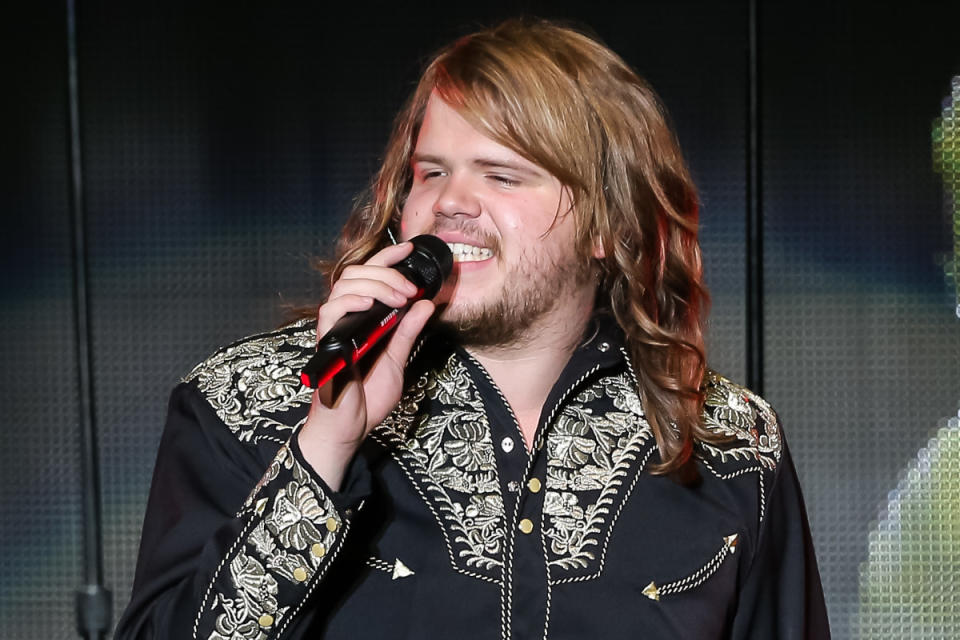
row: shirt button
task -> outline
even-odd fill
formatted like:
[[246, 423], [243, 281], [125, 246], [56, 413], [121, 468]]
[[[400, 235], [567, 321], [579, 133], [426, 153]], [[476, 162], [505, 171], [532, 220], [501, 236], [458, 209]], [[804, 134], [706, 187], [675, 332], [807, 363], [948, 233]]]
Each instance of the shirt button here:
[[533, 530], [534, 526], [532, 520], [525, 518], [519, 522], [519, 530], [525, 534], [530, 534]]
[[509, 453], [513, 450], [515, 445], [513, 439], [509, 437], [504, 437], [501, 442], [501, 447], [504, 452]]
[[540, 480], [534, 477], [529, 480], [527, 486], [531, 493], [538, 493], [541, 489], [541, 484]]

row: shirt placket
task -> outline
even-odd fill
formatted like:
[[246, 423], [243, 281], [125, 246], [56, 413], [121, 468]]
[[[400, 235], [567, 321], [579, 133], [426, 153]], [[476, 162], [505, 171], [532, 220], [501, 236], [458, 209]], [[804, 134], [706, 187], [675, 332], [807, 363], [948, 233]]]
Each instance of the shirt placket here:
[[573, 390], [598, 371], [619, 358], [610, 352], [610, 343], [598, 342], [600, 348], [594, 345], [577, 350], [544, 404], [532, 450], [526, 449], [519, 423], [502, 394], [479, 363], [468, 356], [469, 368], [480, 391], [488, 416], [506, 517], [505, 546], [504, 552], [503, 639], [544, 637], [549, 620], [550, 590], [545, 537], [542, 530], [547, 466], [546, 436], [550, 425]]

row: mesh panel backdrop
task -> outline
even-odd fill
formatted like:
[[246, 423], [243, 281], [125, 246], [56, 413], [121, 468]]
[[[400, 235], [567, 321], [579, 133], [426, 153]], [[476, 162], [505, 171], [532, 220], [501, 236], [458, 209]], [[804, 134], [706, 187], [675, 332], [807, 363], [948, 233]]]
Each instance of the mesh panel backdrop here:
[[[462, 33], [522, 13], [569, 20], [589, 27], [655, 85], [669, 108], [702, 195], [702, 239], [713, 303], [709, 340], [710, 365], [735, 380], [745, 381], [748, 3], [679, 2], [601, 4], [491, 2], [478, 9], [424, 4], [389, 12], [371, 4], [349, 12], [289, 5], [203, 8], [85, 2], [77, 9], [94, 375], [103, 498], [105, 570], [117, 614], [129, 597], [144, 507], [170, 388], [215, 347], [283, 322], [291, 306], [317, 303], [323, 289], [309, 258], [329, 255], [349, 206], [375, 169], [393, 117], [416, 80], [425, 56]], [[956, 44], [957, 6], [915, 4], [884, 14], [875, 5], [763, 7], [760, 23], [766, 396], [782, 416], [805, 492], [835, 637], [955, 637], [960, 629], [960, 511], [960, 325], [956, 277], [960, 156], [960, 48]], [[64, 11], [39, 6], [6, 26], [17, 53], [8, 59], [3, 127], [10, 187], [3, 189], [2, 414], [0, 480], [0, 637], [12, 640], [74, 637], [73, 593], [81, 581], [80, 456], [69, 218]]]

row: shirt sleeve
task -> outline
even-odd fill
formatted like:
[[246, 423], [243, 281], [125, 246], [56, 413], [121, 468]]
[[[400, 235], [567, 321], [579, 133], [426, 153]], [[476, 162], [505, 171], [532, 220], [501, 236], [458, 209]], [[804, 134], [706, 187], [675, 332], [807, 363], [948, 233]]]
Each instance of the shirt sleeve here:
[[265, 468], [256, 446], [238, 440], [195, 387], [187, 382], [174, 389], [158, 455], [143, 529], [132, 598], [116, 630], [116, 640], [186, 638], [213, 640], [238, 637], [263, 639], [278, 637], [296, 616], [338, 553], [350, 529], [350, 517], [369, 491], [369, 472], [358, 457], [347, 476], [342, 492], [332, 492], [304, 459], [293, 435]]
[[756, 550], [740, 593], [731, 636], [735, 640], [783, 639], [798, 640], [826, 640], [830, 638], [829, 623], [805, 508], [796, 472], [784, 441], [782, 457], [765, 500], [767, 507], [761, 527]]

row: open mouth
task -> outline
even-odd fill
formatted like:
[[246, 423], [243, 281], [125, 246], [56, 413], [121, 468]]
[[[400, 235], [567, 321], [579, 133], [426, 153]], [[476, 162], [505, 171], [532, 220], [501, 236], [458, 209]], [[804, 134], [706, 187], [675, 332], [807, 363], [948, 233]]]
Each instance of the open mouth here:
[[450, 249], [453, 255], [454, 262], [469, 262], [485, 260], [491, 258], [493, 254], [491, 250], [486, 248], [458, 242], [452, 243], [447, 242], [447, 245]]

